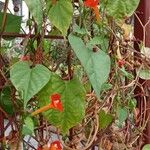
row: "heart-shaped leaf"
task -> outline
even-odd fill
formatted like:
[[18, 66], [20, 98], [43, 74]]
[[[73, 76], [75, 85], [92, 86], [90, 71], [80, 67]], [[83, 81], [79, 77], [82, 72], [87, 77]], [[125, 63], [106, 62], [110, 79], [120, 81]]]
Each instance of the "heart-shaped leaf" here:
[[45, 86], [50, 79], [51, 73], [45, 66], [39, 64], [34, 67], [35, 68], [30, 68], [30, 66], [28, 62], [17, 62], [17, 63], [13, 65], [10, 71], [10, 78], [13, 84], [18, 91], [19, 93], [20, 91], [21, 96], [24, 101], [24, 107], [26, 107], [27, 102], [36, 94]]
[[100, 92], [102, 84], [107, 80], [110, 70], [110, 59], [108, 55], [106, 55], [106, 53], [102, 51], [93, 52], [92, 48], [86, 47], [86, 46], [82, 40], [82, 39], [73, 35], [69, 35], [69, 41], [76, 55], [79, 59], [85, 70], [94, 89], [96, 93], [97, 97], [99, 97]]
[[67, 33], [67, 31], [71, 22], [72, 17], [73, 13], [73, 9], [71, 1], [67, 0], [60, 0], [55, 3], [57, 4], [53, 4], [53, 5], [50, 10], [48, 15], [50, 20], [54, 26], [55, 26], [61, 31], [63, 35], [66, 35]]
[[85, 110], [85, 90], [83, 86], [79, 81], [77, 78], [75, 78], [69, 81], [65, 81], [60, 78], [60, 77], [56, 75], [52, 75], [50, 82], [42, 89], [38, 95], [39, 103], [40, 107], [44, 106], [50, 103], [49, 97], [54, 94], [57, 93], [61, 96], [60, 99], [62, 102], [63, 108], [63, 112], [61, 112], [57, 110], [51, 109], [43, 113], [43, 114], [48, 121], [52, 124], [61, 129], [62, 132], [65, 133], [72, 127], [76, 125], [84, 118]]

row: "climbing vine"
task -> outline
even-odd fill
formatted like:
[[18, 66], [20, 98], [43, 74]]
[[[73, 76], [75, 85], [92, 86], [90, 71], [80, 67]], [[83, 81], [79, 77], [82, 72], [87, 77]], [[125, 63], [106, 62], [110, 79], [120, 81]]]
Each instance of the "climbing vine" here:
[[[26, 25], [27, 31], [22, 31], [21, 26], [22, 16], [17, 16], [12, 13], [7, 13], [8, 6], [5, 1], [4, 8], [0, 13], [0, 29], [1, 35], [0, 39], [1, 43], [0, 52], [0, 110], [11, 126], [11, 134], [0, 139], [3, 148], [11, 148], [15, 145], [16, 150], [21, 145], [26, 149], [40, 149], [44, 150], [48, 149], [85, 150], [97, 148], [106, 150], [117, 149], [136, 149], [137, 141], [141, 133], [144, 129], [147, 121], [144, 113], [142, 116], [145, 120], [143, 122], [139, 116], [139, 111], [136, 107], [136, 103], [134, 89], [138, 87], [145, 93], [141, 86], [138, 83], [139, 79], [150, 79], [148, 63], [149, 58], [142, 50], [146, 49], [142, 40], [140, 43], [141, 52], [137, 52], [134, 48], [133, 24], [134, 16], [137, 17], [135, 10], [138, 6], [140, 0], [83, 0], [24, 0], [30, 12]], [[33, 139], [37, 142], [34, 146], [30, 140]], [[14, 35], [21, 37], [14, 40]], [[19, 46], [15, 41], [19, 40]], [[30, 137], [27, 141], [27, 137]]]

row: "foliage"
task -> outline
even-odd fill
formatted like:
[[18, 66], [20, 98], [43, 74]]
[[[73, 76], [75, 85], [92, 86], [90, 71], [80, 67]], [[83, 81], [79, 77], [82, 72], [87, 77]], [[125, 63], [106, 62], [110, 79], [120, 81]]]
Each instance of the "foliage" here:
[[71, 22], [72, 17], [73, 13], [73, 9], [72, 4], [70, 0], [66, 1], [67, 0], [62, 0], [57, 2], [55, 2], [57, 3], [53, 5], [50, 9], [48, 13], [48, 16], [53, 25], [57, 27], [62, 33], [64, 35], [68, 34], [67, 33], [67, 31]]
[[[129, 20], [134, 13], [139, 3], [139, 0], [95, 0], [88, 0], [76, 2], [69, 0], [24, 0], [31, 13], [25, 27], [30, 30], [26, 37], [7, 42], [4, 40], [6, 31], [8, 35], [17, 34], [21, 29], [21, 17], [11, 14], [6, 13], [6, 11], [0, 13], [0, 29], [2, 33], [0, 48], [0, 111], [2, 111], [11, 126], [13, 135], [6, 137], [3, 143], [5, 150], [9, 145], [13, 137], [24, 144], [24, 149], [34, 148], [30, 144], [30, 140], [26, 142], [27, 137], [35, 139], [38, 143], [38, 149], [48, 147], [53, 141], [53, 136], [58, 137], [57, 141], [62, 150], [62, 144], [64, 149], [84, 149], [82, 150], [91, 149], [98, 145], [100, 150], [102, 148], [106, 150], [115, 149], [136, 149], [137, 141], [145, 127], [146, 119], [142, 122], [138, 117], [140, 112], [136, 107], [137, 104], [135, 99], [138, 93], [142, 93], [143, 99], [146, 100], [147, 92], [142, 84], [140, 84], [139, 79], [149, 80], [150, 76], [149, 65], [149, 57], [145, 57], [145, 54], [138, 52], [134, 49], [132, 24], [126, 24]], [[140, 92], [136, 93], [134, 91], [137, 86]], [[144, 110], [142, 115], [146, 117], [146, 110]], [[145, 42], [141, 41], [142, 46]], [[142, 149], [146, 150], [147, 146]], [[4, 24], [4, 29], [1, 28]]]
[[32, 134], [34, 131], [34, 123], [32, 119], [33, 118], [27, 117], [24, 119], [24, 126], [23, 124], [22, 134], [25, 135], [32, 135]]
[[75, 36], [71, 35], [69, 37], [69, 41], [75, 53], [81, 62], [86, 72], [93, 87], [96, 93], [98, 98], [99, 98], [99, 96], [102, 84], [107, 80], [110, 70], [110, 60], [108, 55], [107, 55], [102, 51], [98, 50], [98, 47], [95, 53], [93, 50], [92, 51], [93, 47], [89, 45], [86, 46], [82, 40], [82, 39], [79, 38]]
[[3, 109], [10, 115], [14, 114], [12, 113], [14, 112], [12, 103], [11, 98], [11, 88], [10, 87], [7, 87], [3, 88], [3, 89], [0, 94], [0, 104]]
[[[123, 18], [131, 16], [134, 12], [134, 11], [137, 7], [139, 3], [140, 0], [125, 0], [127, 1], [121, 0], [117, 0], [113, 1], [107, 0], [109, 1], [105, 3], [107, 3], [106, 6], [106, 8], [107, 14], [111, 16], [112, 17], [113, 17], [118, 20], [120, 19], [124, 19]], [[103, 2], [103, 1], [105, 2], [105, 0], [101, 1]]]
[[146, 146], [145, 144], [142, 150], [149, 150], [150, 148], [150, 144], [146, 144]]
[[31, 69], [28, 62], [18, 62], [13, 65], [10, 71], [10, 79], [15, 87], [18, 91], [20, 95], [21, 99], [25, 100], [24, 101], [24, 107], [26, 107], [27, 102], [36, 94], [46, 85], [50, 78], [51, 73], [50, 72], [47, 68], [41, 65], [37, 65]]
[[58, 127], [65, 133], [72, 127], [78, 123], [84, 118], [85, 112], [85, 90], [83, 86], [78, 80], [76, 77], [73, 79], [69, 81], [63, 81], [59, 76], [55, 75], [54, 74], [49, 82], [38, 95], [39, 103], [40, 107], [41, 107], [49, 103], [49, 96], [53, 94], [54, 93], [58, 93], [61, 95], [61, 99], [63, 104], [63, 112], [60, 112], [56, 110], [49, 110], [46, 112], [44, 112], [44, 115], [47, 120], [52, 124]]
[[106, 114], [104, 110], [101, 110], [99, 113], [99, 122], [100, 126], [99, 124], [100, 128], [100, 129], [104, 129], [109, 126], [107, 125], [111, 125], [110, 124], [113, 120], [113, 116], [110, 114]]
[[[13, 15], [11, 14], [7, 14], [7, 18], [6, 22], [7, 26], [6, 24], [4, 31], [9, 32], [14, 32], [15, 34], [15, 32], [19, 33], [21, 24], [21, 21], [22, 17]], [[2, 24], [4, 13], [0, 12], [0, 31], [2, 30], [1, 26], [2, 28]]]
[[[31, 0], [25, 0], [26, 3], [29, 9], [31, 14], [34, 18], [35, 20], [38, 24], [39, 25], [41, 26], [42, 25], [43, 17], [43, 11], [42, 4], [40, 0], [35, 0], [29, 1]], [[36, 5], [36, 10], [35, 8]]]
[[126, 120], [128, 116], [128, 112], [126, 108], [119, 107], [117, 111], [117, 114], [119, 122], [122, 123]]

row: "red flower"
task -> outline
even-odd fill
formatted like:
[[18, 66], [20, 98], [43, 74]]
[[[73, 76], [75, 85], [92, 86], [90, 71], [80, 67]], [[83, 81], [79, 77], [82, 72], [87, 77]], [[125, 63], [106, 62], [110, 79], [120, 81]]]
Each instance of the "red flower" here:
[[117, 63], [120, 69], [121, 68], [126, 64], [124, 63], [126, 63], [124, 59], [119, 59]]
[[52, 108], [56, 109], [60, 111], [63, 111], [63, 107], [60, 99], [61, 96], [58, 94], [54, 94], [50, 96], [51, 101], [50, 106]]
[[62, 150], [62, 147], [60, 141], [55, 141], [51, 143], [50, 148], [49, 150]]
[[57, 100], [60, 99], [61, 96], [58, 94], [54, 94], [49, 97], [53, 100]]
[[97, 22], [100, 22], [100, 18], [101, 18], [98, 7], [99, 0], [85, 0], [84, 3], [85, 6], [88, 7], [92, 8], [95, 14]]
[[93, 8], [98, 6], [99, 0], [85, 0], [84, 3], [85, 6], [88, 7]]
[[51, 102], [51, 103], [38, 109], [33, 112], [32, 113], [31, 115], [33, 116], [48, 110], [51, 109], [56, 109], [62, 112], [63, 110], [62, 101], [61, 103], [60, 97], [62, 97], [58, 94], [54, 94], [50, 96]]

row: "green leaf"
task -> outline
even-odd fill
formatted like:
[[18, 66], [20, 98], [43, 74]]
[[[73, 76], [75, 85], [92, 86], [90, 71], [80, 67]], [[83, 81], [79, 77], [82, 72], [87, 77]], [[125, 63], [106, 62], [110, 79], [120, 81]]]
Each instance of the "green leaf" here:
[[56, 2], [57, 3], [53, 5], [50, 10], [48, 15], [50, 20], [52, 24], [58, 28], [62, 33], [64, 35], [68, 34], [67, 33], [67, 31], [71, 22], [73, 13], [73, 9], [71, 1], [67, 0], [60, 0]]
[[17, 90], [20, 92], [21, 96], [21, 97], [24, 101], [24, 107], [26, 107], [27, 102], [36, 94], [45, 86], [50, 79], [51, 73], [45, 66], [41, 65], [40, 64], [35, 66], [34, 68], [30, 68], [30, 66], [28, 62], [17, 62], [17, 63], [13, 65], [10, 71], [10, 77], [11, 81]]
[[106, 91], [112, 89], [112, 84], [106, 83], [104, 83], [101, 88], [102, 91]]
[[113, 116], [109, 114], [105, 114], [107, 113], [103, 110], [102, 109], [99, 113], [99, 125], [100, 129], [104, 129], [105, 128], [109, 125], [110, 125], [113, 119]]
[[134, 76], [130, 73], [126, 71], [124, 67], [123, 67], [121, 68], [120, 69], [120, 70], [123, 76], [124, 76], [131, 80], [134, 79]]
[[13, 106], [11, 99], [11, 88], [7, 86], [8, 87], [3, 88], [3, 89], [0, 94], [0, 105], [3, 109], [4, 111], [10, 115], [12, 115], [14, 113]]
[[118, 107], [117, 114], [119, 122], [122, 123], [127, 119], [128, 115], [128, 110], [124, 107]]
[[23, 129], [22, 130], [22, 134], [25, 135], [31, 135], [34, 131], [34, 123], [31, 117], [26, 117], [24, 121]]
[[148, 144], [144, 145], [145, 146], [141, 149], [144, 150], [150, 150], [150, 144]]
[[128, 101], [128, 105], [129, 109], [134, 110], [132, 109], [136, 108], [137, 102], [137, 100], [133, 98], [131, 100], [131, 97]]
[[[8, 32], [19, 33], [20, 32], [21, 22], [22, 17], [14, 15], [7, 13], [6, 22], [5, 30], [3, 31]], [[2, 25], [3, 17], [4, 13], [0, 12], [0, 33], [2, 30]]]
[[82, 39], [73, 35], [69, 35], [69, 41], [76, 55], [81, 62], [86, 72], [93, 87], [95, 91], [98, 98], [99, 98], [100, 93], [102, 84], [105, 83], [108, 78], [110, 70], [110, 59], [108, 55], [106, 55], [106, 53], [100, 50], [96, 51], [98, 52], [93, 52], [91, 48], [86, 47], [86, 46], [82, 40]]
[[69, 129], [76, 125], [84, 118], [85, 112], [85, 90], [83, 86], [77, 78], [75, 78], [69, 81], [65, 81], [60, 78], [60, 77], [56, 75], [52, 75], [50, 82], [46, 85], [38, 95], [39, 103], [40, 107], [44, 106], [50, 103], [50, 99], [49, 98], [52, 94], [56, 93], [60, 94], [62, 103], [63, 105], [63, 112], [59, 112], [58, 110], [54, 110], [52, 109], [45, 112], [43, 114], [45, 117], [49, 122], [50, 123], [59, 128], [63, 133], [67, 133]]
[[106, 7], [106, 11], [108, 14], [109, 15], [113, 17], [118, 20], [119, 19], [123, 19], [123, 18], [131, 16], [136, 9], [138, 5], [140, 0], [107, 0]]
[[33, 16], [38, 25], [40, 25], [41, 27], [43, 19], [43, 15], [42, 4], [40, 0], [25, 0], [26, 3], [32, 16]]
[[146, 80], [150, 80], [150, 70], [148, 69], [140, 69], [137, 73], [140, 78]]
[[80, 28], [76, 23], [74, 26], [74, 32], [78, 33], [79, 34], [83, 35], [87, 34], [87, 30], [86, 32], [85, 28]]
[[108, 43], [109, 45], [108, 40], [106, 37], [102, 36], [95, 36], [94, 38], [90, 40], [88, 44], [93, 45], [93, 46], [96, 45], [100, 45], [101, 49], [102, 50], [106, 52], [108, 48]]

